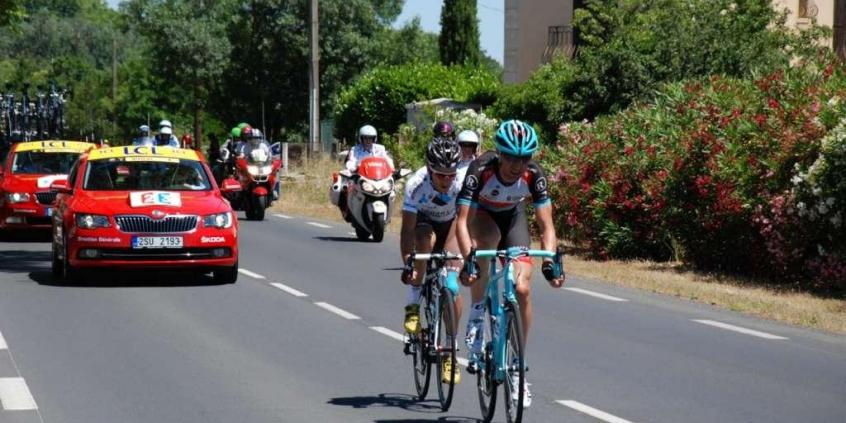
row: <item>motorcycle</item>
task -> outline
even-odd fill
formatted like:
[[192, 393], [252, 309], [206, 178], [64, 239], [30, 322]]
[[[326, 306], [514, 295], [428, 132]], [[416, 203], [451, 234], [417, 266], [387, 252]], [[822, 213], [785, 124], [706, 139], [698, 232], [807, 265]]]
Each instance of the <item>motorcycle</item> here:
[[345, 220], [351, 223], [359, 240], [366, 240], [372, 236], [374, 242], [381, 242], [383, 238], [385, 229], [390, 222], [395, 200], [395, 181], [409, 174], [410, 170], [405, 169], [394, 171], [387, 160], [381, 157], [368, 157], [361, 161], [355, 173], [345, 169], [333, 174], [333, 184], [330, 190], [330, 201], [336, 205], [345, 203], [347, 212], [344, 216]]
[[[226, 196], [234, 210], [244, 210], [248, 220], [264, 220], [265, 211], [278, 197], [277, 187], [278, 171], [282, 166], [281, 158], [271, 155], [268, 150], [258, 148], [252, 149], [247, 148], [242, 157], [235, 158], [235, 177], [241, 185], [242, 191], [231, 193]], [[228, 156], [228, 150], [221, 150], [222, 156]], [[225, 162], [228, 157], [222, 158]]]

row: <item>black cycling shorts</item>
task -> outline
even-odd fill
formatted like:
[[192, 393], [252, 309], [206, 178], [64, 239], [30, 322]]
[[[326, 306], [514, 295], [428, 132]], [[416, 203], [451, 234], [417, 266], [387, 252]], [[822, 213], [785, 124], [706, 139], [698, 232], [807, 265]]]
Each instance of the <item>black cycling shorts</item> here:
[[476, 213], [484, 213], [491, 217], [498, 228], [500, 233], [500, 240], [497, 249], [502, 250], [512, 247], [524, 247], [528, 248], [531, 244], [525, 203], [521, 202], [512, 209], [503, 211], [490, 211], [480, 207], [476, 211]]
[[447, 238], [449, 235], [454, 219], [443, 222], [435, 222], [418, 213], [416, 226], [418, 229], [422, 227], [431, 227], [435, 234], [436, 240], [432, 251], [435, 252], [443, 251]]

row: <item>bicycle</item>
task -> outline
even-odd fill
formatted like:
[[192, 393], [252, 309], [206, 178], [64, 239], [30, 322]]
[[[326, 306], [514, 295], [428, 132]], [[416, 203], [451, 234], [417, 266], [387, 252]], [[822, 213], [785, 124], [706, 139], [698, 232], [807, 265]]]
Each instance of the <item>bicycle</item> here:
[[[553, 258], [554, 265], [553, 269], [556, 277], [563, 274], [563, 251], [559, 246], [555, 253], [543, 250], [532, 250], [521, 247], [512, 247], [505, 250], [472, 250], [466, 265], [474, 274], [477, 270], [476, 258], [491, 258], [490, 272], [485, 297], [485, 312], [488, 331], [486, 341], [480, 356], [476, 358], [478, 369], [476, 373], [479, 402], [484, 422], [490, 422], [494, 415], [498, 385], [503, 384], [507, 421], [511, 423], [518, 423], [522, 421], [526, 366], [524, 347], [522, 340], [524, 336], [519, 306], [516, 296], [516, 283], [512, 262], [519, 257], [536, 257]], [[504, 260], [501, 271], [497, 271], [497, 261], [492, 258]]]
[[[405, 345], [405, 353], [412, 356], [415, 386], [419, 399], [424, 401], [429, 389], [432, 363], [436, 363], [439, 402], [443, 411], [447, 411], [452, 403], [455, 383], [455, 375], [460, 371], [456, 358], [457, 346], [455, 334], [457, 323], [454, 314], [454, 296], [452, 291], [446, 287], [447, 270], [444, 265], [449, 260], [460, 260], [461, 256], [449, 252], [422, 254], [411, 253], [405, 268], [410, 269], [415, 261], [427, 261], [427, 270], [421, 287], [420, 306], [420, 332], [410, 336]], [[450, 377], [448, 382], [443, 382], [442, 378], [444, 361], [448, 357], [451, 361]], [[451, 327], [453, 332], [451, 345], [447, 345], [447, 329]]]

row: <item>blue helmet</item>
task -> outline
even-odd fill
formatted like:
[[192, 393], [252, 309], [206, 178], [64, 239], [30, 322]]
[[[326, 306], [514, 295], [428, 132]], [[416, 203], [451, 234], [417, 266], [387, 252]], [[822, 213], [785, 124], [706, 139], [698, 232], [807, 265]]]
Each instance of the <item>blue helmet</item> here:
[[499, 152], [518, 157], [530, 157], [538, 148], [538, 139], [535, 130], [529, 125], [519, 120], [509, 120], [502, 123], [499, 127], [494, 137], [495, 144]]

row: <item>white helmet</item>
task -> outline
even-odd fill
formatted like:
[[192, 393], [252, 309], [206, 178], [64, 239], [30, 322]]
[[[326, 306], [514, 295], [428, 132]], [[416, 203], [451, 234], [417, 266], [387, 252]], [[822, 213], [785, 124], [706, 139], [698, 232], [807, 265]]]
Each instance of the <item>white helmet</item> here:
[[159, 123], [159, 127], [160, 129], [165, 127], [170, 128], [172, 128], [172, 125], [170, 121], [168, 120], [161, 120]]
[[172, 130], [170, 126], [162, 126], [159, 132], [161, 134], [167, 135], [171, 135], [172, 134]]
[[457, 141], [459, 143], [470, 143], [479, 144], [480, 142], [479, 138], [475, 131], [469, 130], [464, 130], [458, 134]]
[[358, 134], [358, 142], [360, 143], [363, 137], [373, 137], [376, 142], [377, 133], [376, 129], [370, 125], [364, 125], [359, 129]]

